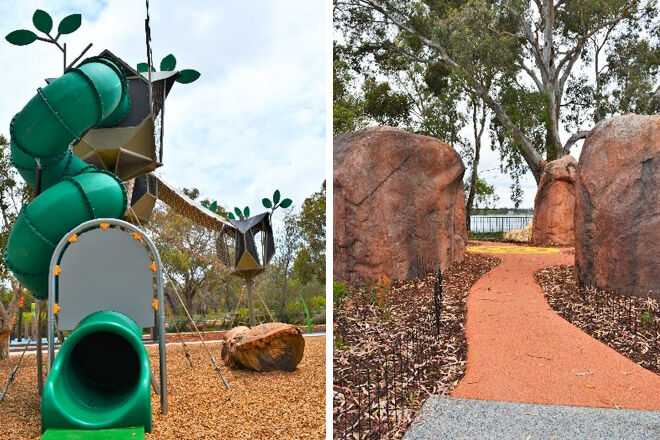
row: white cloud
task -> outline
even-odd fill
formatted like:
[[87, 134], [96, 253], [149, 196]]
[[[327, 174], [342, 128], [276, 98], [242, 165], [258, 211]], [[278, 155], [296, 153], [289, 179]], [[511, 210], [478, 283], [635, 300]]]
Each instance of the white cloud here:
[[[190, 85], [176, 84], [166, 102], [164, 166], [158, 171], [176, 187], [198, 187], [203, 194], [229, 207], [250, 205], [253, 212], [259, 212], [262, 198], [278, 188], [299, 206], [305, 197], [319, 189], [325, 173], [325, 8], [324, 1], [279, 1], [223, 2], [207, 0], [191, 2], [150, 1], [152, 44], [155, 63], [170, 52], [177, 57], [177, 68], [194, 68], [202, 73], [201, 79]], [[0, 32], [2, 36], [17, 28], [32, 28], [31, 14], [37, 8], [50, 12], [56, 23], [66, 15], [75, 12], [83, 13], [83, 24], [77, 32], [62, 39], [68, 43], [69, 61], [91, 41], [94, 45], [87, 55], [95, 55], [106, 48], [133, 65], [146, 59], [144, 36], [145, 3], [126, 0], [100, 1], [35, 1], [0, 3]], [[61, 55], [53, 46], [38, 42], [26, 47], [15, 47], [2, 40], [0, 44], [1, 69], [0, 96], [4, 97], [0, 111], [0, 133], [7, 135], [11, 117], [25, 104], [47, 77], [61, 75]]]

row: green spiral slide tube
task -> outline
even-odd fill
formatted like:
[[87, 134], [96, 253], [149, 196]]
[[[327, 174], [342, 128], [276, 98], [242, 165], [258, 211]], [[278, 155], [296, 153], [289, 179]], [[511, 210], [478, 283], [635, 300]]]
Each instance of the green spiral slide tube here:
[[3, 257], [5, 262], [19, 280], [38, 300], [47, 298], [47, 278], [50, 259], [56, 245], [66, 233], [84, 221], [101, 217], [122, 218], [127, 206], [126, 192], [122, 183], [114, 174], [88, 166], [71, 152], [70, 145], [91, 128], [116, 124], [126, 116], [130, 108], [130, 102], [125, 75], [119, 67], [108, 58], [94, 57], [83, 62], [79, 67], [71, 69], [44, 88], [37, 89], [37, 93], [13, 119], [10, 126], [12, 162], [29, 185], [34, 187], [36, 166], [41, 165], [41, 194], [31, 203], [23, 208], [10, 235]]

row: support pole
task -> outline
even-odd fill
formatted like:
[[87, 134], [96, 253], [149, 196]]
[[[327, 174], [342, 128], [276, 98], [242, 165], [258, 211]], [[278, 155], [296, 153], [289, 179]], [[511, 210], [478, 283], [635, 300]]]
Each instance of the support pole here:
[[42, 301], [38, 300], [36, 302], [36, 309], [35, 318], [37, 321], [37, 339], [36, 344], [37, 356], [36, 360], [37, 364], [37, 372], [38, 392], [39, 396], [42, 396], [43, 390], [43, 368], [42, 345], [42, 338], [43, 336], [41, 318], [41, 305]]
[[253, 279], [251, 278], [246, 279], [247, 294], [248, 302], [249, 320], [248, 322], [250, 327], [255, 326], [254, 305]]
[[20, 299], [20, 306], [18, 311], [17, 326], [17, 339], [20, 344], [22, 341], [22, 326], [23, 306], [23, 299]]
[[[36, 360], [37, 366], [38, 393], [40, 397], [43, 392], [43, 372], [42, 341], [43, 335], [41, 317], [41, 303], [43, 302], [37, 299], [35, 308], [36, 308], [35, 318], [37, 321], [37, 327], [36, 334], [37, 340], [36, 342], [37, 356]], [[35, 170], [35, 196], [38, 196], [41, 192], [42, 168], [39, 158], [35, 159], [37, 166]], [[65, 50], [66, 52], [66, 45]]]

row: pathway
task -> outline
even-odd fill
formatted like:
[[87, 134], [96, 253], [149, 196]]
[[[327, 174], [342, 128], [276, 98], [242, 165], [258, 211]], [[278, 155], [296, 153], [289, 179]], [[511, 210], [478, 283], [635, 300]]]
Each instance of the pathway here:
[[[489, 250], [502, 261], [473, 286], [468, 296], [466, 332], [468, 346], [466, 374], [451, 394], [456, 397], [545, 404], [660, 410], [660, 376], [639, 366], [561, 318], [550, 308], [532, 275], [541, 268], [561, 264], [572, 264], [573, 256], [565, 252], [525, 253], [501, 253], [495, 248]], [[504, 245], [504, 251], [513, 251], [513, 245]]]
[[434, 396], [427, 399], [412, 425], [405, 435], [403, 440], [433, 440], [438, 439], [471, 440], [477, 439], [500, 440], [518, 439], [523, 440], [546, 440], [550, 439], [575, 440], [609, 440], [614, 439], [643, 440], [660, 438], [660, 412], [625, 410], [500, 402]]

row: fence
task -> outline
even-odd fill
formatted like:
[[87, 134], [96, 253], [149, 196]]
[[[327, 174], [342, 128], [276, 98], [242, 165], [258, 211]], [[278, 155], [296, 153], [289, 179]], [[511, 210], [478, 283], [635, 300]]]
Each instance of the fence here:
[[506, 232], [515, 229], [522, 229], [532, 220], [532, 216], [473, 216], [470, 217], [470, 231], [478, 233], [489, 232]]
[[[333, 384], [333, 399], [334, 439], [371, 440], [396, 437], [404, 431], [427, 396], [436, 391], [435, 384], [441, 380], [442, 352], [440, 330], [440, 319], [442, 295], [441, 275], [439, 274], [434, 286], [433, 303], [419, 308], [419, 312], [406, 332], [395, 335], [380, 335], [378, 341], [369, 352], [335, 355], [335, 364]], [[339, 322], [336, 330], [341, 336], [342, 330]]]

